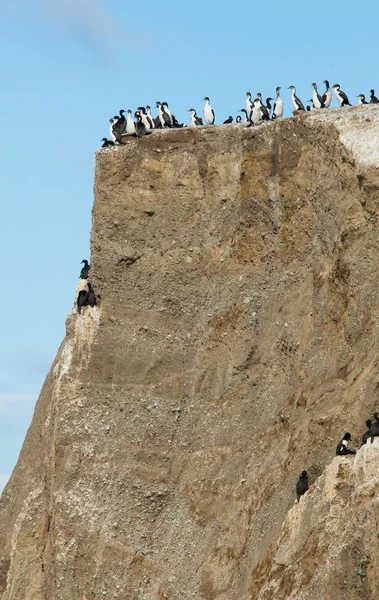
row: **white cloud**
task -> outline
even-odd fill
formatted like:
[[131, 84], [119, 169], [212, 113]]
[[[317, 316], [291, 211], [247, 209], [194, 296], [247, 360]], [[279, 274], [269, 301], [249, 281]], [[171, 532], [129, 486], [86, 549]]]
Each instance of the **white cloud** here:
[[4, 488], [9, 479], [10, 475], [6, 474], [0, 474], [0, 493], [1, 495], [2, 491]]

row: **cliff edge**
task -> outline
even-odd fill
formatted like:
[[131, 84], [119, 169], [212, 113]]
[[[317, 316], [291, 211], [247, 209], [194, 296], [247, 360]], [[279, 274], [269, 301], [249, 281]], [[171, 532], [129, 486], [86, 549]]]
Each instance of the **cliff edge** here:
[[[357, 447], [367, 419], [378, 406], [379, 296], [378, 292], [379, 110], [375, 105], [308, 113], [251, 129], [235, 125], [162, 131], [97, 154], [91, 249], [91, 283], [101, 298], [100, 307], [86, 307], [79, 316], [74, 308], [67, 319], [67, 333], [44, 385], [17, 465], [0, 501], [0, 595], [3, 600], [87, 600], [106, 597], [133, 600], [262, 600], [370, 599], [378, 596], [374, 573], [379, 557], [376, 539], [378, 481], [374, 470], [363, 476], [369, 451], [373, 465], [378, 460], [376, 443], [350, 460], [333, 458], [337, 441], [349, 430]], [[296, 479], [303, 468], [309, 472], [311, 489], [294, 507]]]

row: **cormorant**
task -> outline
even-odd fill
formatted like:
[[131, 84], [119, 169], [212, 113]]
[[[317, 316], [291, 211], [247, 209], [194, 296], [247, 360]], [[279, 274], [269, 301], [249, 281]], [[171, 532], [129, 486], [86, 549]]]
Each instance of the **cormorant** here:
[[203, 125], [203, 121], [202, 118], [198, 117], [195, 109], [192, 108], [187, 111], [190, 112], [191, 112], [191, 117], [190, 126], [198, 126]]
[[137, 110], [134, 115], [137, 121], [135, 126], [136, 130], [136, 134], [138, 138], [140, 138], [145, 135], [146, 135], [147, 131], [145, 124], [143, 122], [141, 113]]
[[325, 83], [326, 89], [322, 97], [322, 100], [323, 108], [329, 108], [331, 103], [332, 97], [332, 95], [329, 82], [328, 80], [323, 80], [324, 85]]
[[90, 282], [88, 282], [88, 304], [92, 307], [94, 307], [96, 304], [96, 296], [94, 291]]
[[280, 118], [283, 116], [284, 109], [284, 105], [282, 100], [280, 96], [280, 92], [281, 88], [279, 85], [276, 89], [276, 93], [277, 95], [275, 101], [273, 110], [272, 119], [273, 120]]
[[374, 437], [375, 437], [379, 436], [379, 413], [375, 412], [377, 413], [374, 413], [374, 417], [375, 421], [371, 424], [371, 426], [369, 430], [369, 436], [371, 439], [371, 444], [373, 441]]
[[379, 103], [379, 101], [377, 97], [375, 95], [375, 91], [376, 90], [372, 89], [370, 91], [370, 103], [373, 104]]
[[215, 114], [213, 109], [210, 105], [210, 101], [209, 97], [205, 97], [203, 100], [205, 101], [205, 105], [203, 110], [204, 114], [204, 118], [207, 124], [210, 125], [214, 125], [215, 119]]
[[101, 148], [105, 148], [114, 146], [116, 144], [113, 141], [109, 140], [106, 138], [102, 138], [101, 141], [104, 142], [101, 147]]
[[296, 485], [296, 490], [297, 502], [299, 502], [301, 496], [309, 489], [309, 485], [307, 471], [304, 470], [300, 475]]
[[292, 85], [287, 88], [292, 90], [292, 102], [294, 109], [294, 111], [305, 111], [304, 105], [303, 104], [296, 94], [296, 90], [295, 86]]
[[231, 116], [229, 116], [228, 119], [227, 119], [222, 123], [225, 124], [231, 124], [233, 121], [233, 117]]
[[88, 297], [88, 291], [82, 290], [81, 290], [78, 295], [77, 300], [77, 307], [79, 315], [81, 313], [81, 309], [83, 306], [87, 306], [89, 304]]
[[362, 439], [362, 445], [366, 444], [366, 443], [370, 436], [370, 430], [372, 423], [373, 422], [369, 419], [364, 423], [366, 423], [367, 431], [363, 434]]
[[351, 105], [347, 96], [344, 92], [340, 90], [340, 85], [338, 84], [334, 84], [333, 87], [336, 99], [340, 104], [341, 108], [343, 106], [351, 106]]
[[90, 263], [89, 265], [88, 260], [85, 259], [81, 261], [81, 264], [84, 263], [84, 267], [81, 270], [79, 278], [82, 279], [87, 279], [90, 268]]
[[351, 439], [351, 434], [348, 432], [346, 432], [343, 437], [342, 439], [338, 444], [336, 448], [336, 455], [351, 455], [357, 453], [353, 450], [349, 450], [347, 447], [348, 443]]
[[365, 99], [365, 95], [363, 94], [361, 94], [356, 97], [359, 98], [358, 103], [359, 104], [368, 104], [368, 103]]

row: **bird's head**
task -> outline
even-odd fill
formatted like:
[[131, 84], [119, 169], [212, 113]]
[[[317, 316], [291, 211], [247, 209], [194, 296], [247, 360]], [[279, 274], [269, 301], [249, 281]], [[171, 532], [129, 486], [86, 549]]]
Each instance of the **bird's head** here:
[[210, 101], [209, 97], [204, 97], [203, 99], [204, 101], [208, 101], [209, 102]]

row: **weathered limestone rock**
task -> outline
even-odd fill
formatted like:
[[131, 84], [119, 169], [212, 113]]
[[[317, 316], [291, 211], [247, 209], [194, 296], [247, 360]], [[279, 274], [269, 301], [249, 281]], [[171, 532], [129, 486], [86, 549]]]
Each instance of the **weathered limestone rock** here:
[[[377, 508], [376, 446], [360, 451], [356, 461], [334, 458], [335, 445], [347, 429], [358, 444], [366, 420], [378, 406], [378, 345], [379, 339], [378, 248], [379, 160], [371, 143], [379, 134], [379, 107], [367, 106], [301, 115], [251, 129], [235, 126], [157, 132], [138, 141], [128, 140], [125, 147], [98, 151], [91, 242], [91, 281], [102, 305], [68, 315], [66, 336], [45, 383], [17, 465], [0, 501], [0, 595], [3, 600], [90, 600], [94, 598], [239, 600], [296, 598], [300, 600], [375, 598]], [[311, 488], [299, 505], [294, 506], [296, 478], [304, 468], [310, 473]], [[372, 150], [367, 154], [361, 136], [370, 141]]]

